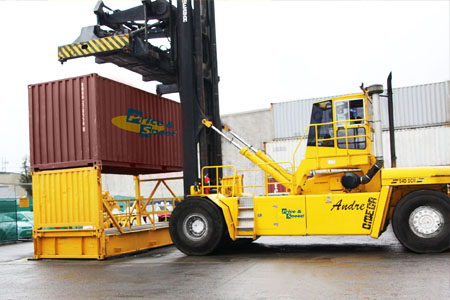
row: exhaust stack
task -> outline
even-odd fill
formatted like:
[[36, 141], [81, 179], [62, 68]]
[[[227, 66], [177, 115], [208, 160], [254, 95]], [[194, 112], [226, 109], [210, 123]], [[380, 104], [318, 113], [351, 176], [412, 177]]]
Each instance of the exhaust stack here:
[[382, 131], [381, 112], [380, 94], [384, 91], [383, 85], [377, 84], [378, 85], [373, 85], [367, 88], [368, 94], [372, 97], [373, 105], [373, 127], [375, 134], [375, 155], [378, 160], [384, 160], [383, 155]]

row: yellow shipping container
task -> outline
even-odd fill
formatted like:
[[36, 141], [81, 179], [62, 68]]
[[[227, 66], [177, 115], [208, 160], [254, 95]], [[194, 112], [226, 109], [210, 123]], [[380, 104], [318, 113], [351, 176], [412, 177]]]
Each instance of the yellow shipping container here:
[[[142, 209], [142, 204], [147, 204], [150, 199], [145, 200], [138, 194], [138, 200], [128, 200], [128, 203], [135, 202], [132, 209], [127, 212], [125, 216], [116, 216], [110, 210], [112, 198], [102, 194], [100, 167], [78, 168], [37, 172], [33, 172], [34, 216], [34, 227], [33, 234], [35, 259], [46, 258], [78, 258], [99, 259], [171, 244], [167, 223], [156, 223], [133, 225], [127, 221], [127, 229], [120, 224], [120, 219], [141, 218], [140, 212], [145, 211], [151, 220], [150, 213]], [[137, 179], [137, 188], [140, 183]]]

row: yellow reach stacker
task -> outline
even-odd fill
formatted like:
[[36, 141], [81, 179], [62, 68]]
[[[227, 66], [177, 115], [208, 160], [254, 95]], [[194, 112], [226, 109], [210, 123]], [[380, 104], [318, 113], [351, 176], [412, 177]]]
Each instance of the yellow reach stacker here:
[[[182, 113], [184, 199], [174, 210], [170, 220], [170, 235], [177, 248], [189, 255], [202, 255], [209, 254], [238, 239], [254, 240], [260, 236], [353, 235], [366, 235], [377, 239], [391, 222], [396, 235], [402, 244], [413, 251], [424, 253], [443, 251], [449, 249], [450, 223], [450, 167], [396, 168], [384, 169], [380, 104], [381, 85], [362, 88], [362, 93], [320, 101], [313, 105], [311, 121], [299, 145], [306, 144], [306, 153], [297, 159], [295, 153], [291, 162], [275, 162], [263, 152], [251, 146], [229, 129], [223, 135], [219, 109], [218, 88], [219, 79], [217, 65], [214, 1], [192, 0], [145, 0], [141, 5], [121, 11], [110, 9], [100, 0], [94, 9], [98, 24], [83, 28], [80, 36], [72, 43], [58, 48], [58, 58], [61, 63], [76, 58], [94, 56], [97, 63], [111, 63], [142, 75], [143, 81], [158, 81], [157, 94], [179, 93]], [[239, 149], [240, 153], [254, 163], [258, 170], [238, 171], [235, 167], [222, 165], [221, 139], [218, 133]], [[94, 229], [84, 229], [92, 235], [104, 235], [101, 218], [104, 213], [101, 193], [98, 189], [93, 222]], [[269, 194], [270, 184], [283, 185], [288, 193]], [[35, 241], [47, 233], [35, 231]], [[106, 252], [94, 251], [98, 258]], [[276, 59], [281, 53], [276, 53], [268, 59]], [[256, 179], [262, 177], [265, 182], [259, 183]], [[85, 244], [81, 242], [77, 246], [83, 248]], [[50, 222], [45, 226], [57, 226]], [[53, 247], [50, 241], [45, 246]]]
[[[202, 178], [207, 174], [219, 174], [219, 170], [230, 175], [221, 178], [215, 183], [206, 186], [204, 182], [191, 188], [191, 195], [176, 208], [170, 221], [170, 232], [175, 245], [187, 255], [205, 255], [213, 252], [229, 242], [242, 238], [253, 240], [260, 236], [353, 235], [367, 235], [377, 239], [391, 221], [396, 236], [402, 244], [411, 250], [420, 253], [446, 251], [449, 247], [450, 225], [450, 200], [449, 195], [450, 167], [399, 168], [383, 169], [382, 136], [380, 105], [380, 95], [383, 91], [383, 86], [376, 85], [363, 89], [362, 93], [315, 102], [312, 110], [311, 123], [299, 144], [306, 143], [306, 153], [302, 162], [296, 163], [294, 154], [293, 161], [286, 164], [275, 162], [260, 150], [255, 149], [227, 127], [228, 136], [207, 120], [203, 120], [204, 125], [214, 130], [239, 149], [240, 153], [251, 161], [264, 172], [265, 184], [261, 186], [244, 184], [244, 176], [232, 166], [214, 166], [202, 168]], [[282, 184], [288, 192], [284, 194], [269, 195], [269, 184]], [[270, 183], [269, 176], [275, 180]]]

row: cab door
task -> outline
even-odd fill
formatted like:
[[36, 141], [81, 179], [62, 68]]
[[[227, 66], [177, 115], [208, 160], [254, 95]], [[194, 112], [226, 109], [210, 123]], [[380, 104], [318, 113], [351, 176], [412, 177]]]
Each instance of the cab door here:
[[365, 99], [346, 99], [342, 100], [337, 100], [334, 102], [335, 120], [335, 135], [337, 138], [337, 147], [338, 153], [347, 153], [348, 150], [365, 150], [364, 152], [370, 151], [370, 145], [367, 144], [367, 138], [369, 128], [367, 122], [369, 113], [366, 113], [367, 108], [365, 106], [370, 107], [370, 105], [365, 105]]

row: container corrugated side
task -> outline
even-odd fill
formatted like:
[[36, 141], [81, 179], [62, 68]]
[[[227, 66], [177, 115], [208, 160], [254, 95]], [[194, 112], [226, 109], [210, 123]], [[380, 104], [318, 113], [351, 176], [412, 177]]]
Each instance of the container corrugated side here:
[[[99, 128], [105, 128], [105, 134], [100, 135], [101, 152], [102, 164], [118, 164], [123, 163], [130, 166], [130, 168], [136, 167], [165, 172], [178, 171], [182, 169], [181, 120], [181, 107], [179, 103], [145, 92], [105, 78], [99, 77], [96, 90], [100, 95], [99, 106], [105, 109], [99, 115]], [[127, 116], [131, 110], [142, 114], [142, 121], [140, 125], [127, 123], [123, 126], [132, 125], [136, 128], [120, 128], [110, 125], [113, 119]], [[158, 129], [171, 135], [152, 134], [144, 136], [149, 129], [153, 130]], [[154, 125], [153, 122], [161, 122], [162, 126]], [[147, 124], [150, 117], [151, 128]], [[129, 130], [139, 130], [142, 134]], [[117, 158], [121, 158], [120, 162]]]
[[96, 119], [95, 106], [90, 107], [85, 105], [91, 103], [90, 96], [96, 93], [81, 91], [81, 87], [91, 87], [92, 79], [88, 76], [84, 76], [29, 86], [29, 115], [30, 137], [30, 155], [32, 168], [63, 162], [67, 163], [89, 161], [98, 155], [90, 150], [99, 150], [96, 146], [97, 138], [95, 133]]
[[140, 90], [99, 76], [95, 74], [43, 83], [29, 86], [29, 93], [31, 166], [35, 170], [42, 170], [101, 165], [103, 172], [112, 173], [135, 174], [177, 171], [182, 170], [181, 137], [181, 108], [179, 103]]
[[[433, 127], [395, 130], [397, 162], [397, 167], [443, 166], [450, 165], [450, 126], [437, 126]], [[289, 139], [287, 140], [278, 140], [271, 142], [265, 144], [266, 152], [277, 162], [293, 160], [294, 151], [301, 139]], [[385, 167], [391, 167], [390, 157], [389, 131], [383, 131], [383, 147]], [[303, 142], [296, 155], [296, 167], [304, 157], [307, 144]]]
[[79, 168], [63, 170], [47, 171], [37, 172], [33, 173], [34, 219], [34, 226], [36, 230], [44, 228], [90, 226], [94, 228], [98, 228], [103, 220], [102, 210], [99, 210], [102, 204], [101, 186], [98, 180], [99, 169], [90, 167], [92, 168]]
[[[396, 129], [405, 128], [412, 128], [428, 126], [436, 126], [450, 123], [450, 81], [407, 87], [397, 88], [393, 88], [394, 113], [394, 123]], [[288, 139], [302, 136], [310, 122], [312, 104], [317, 101], [339, 97], [337, 96], [324, 97], [277, 103], [272, 104], [275, 139]], [[383, 129], [388, 129], [387, 101], [382, 100], [382, 119]]]
[[[450, 124], [450, 80], [444, 82], [427, 84], [393, 89], [394, 115], [394, 123], [396, 129], [405, 128], [411, 128], [429, 126], [433, 126], [445, 124]], [[388, 129], [388, 114], [387, 101], [382, 101], [382, 119], [383, 129]]]
[[284, 139], [298, 137], [302, 137], [304, 134], [306, 129], [310, 122], [313, 103], [321, 100], [330, 99], [330, 97], [325, 98], [317, 98], [286, 102], [274, 103], [272, 105], [274, 128], [274, 139]]
[[[396, 130], [395, 133], [395, 138], [397, 162], [398, 167], [446, 166], [450, 166], [450, 126], [437, 126], [435, 127], [431, 127], [410, 129]], [[385, 166], [391, 167], [390, 156], [389, 136], [388, 132], [383, 132], [383, 146], [384, 150]]]
[[265, 151], [274, 161], [279, 162], [294, 162], [294, 152], [295, 154], [295, 166], [298, 166], [300, 162], [304, 159], [306, 151], [306, 147], [307, 141], [303, 140], [301, 144], [298, 148], [296, 153], [295, 151], [301, 139], [288, 139], [286, 140], [278, 140], [271, 142], [265, 143]]

